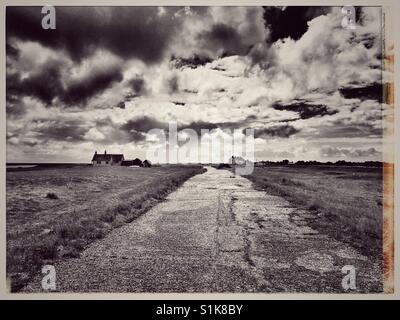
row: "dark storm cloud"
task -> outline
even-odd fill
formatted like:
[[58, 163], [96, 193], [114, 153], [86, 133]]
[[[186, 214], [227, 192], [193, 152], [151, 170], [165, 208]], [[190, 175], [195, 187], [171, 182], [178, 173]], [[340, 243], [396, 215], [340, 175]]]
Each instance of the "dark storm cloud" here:
[[214, 51], [222, 50], [223, 52], [222, 56], [234, 55], [237, 54], [241, 55], [245, 54], [250, 50], [250, 46], [244, 42], [241, 36], [236, 29], [231, 26], [221, 23], [217, 23], [212, 26], [210, 31], [209, 29], [203, 33], [199, 35], [199, 39], [203, 41], [207, 47], [212, 49]]
[[76, 80], [65, 87], [62, 81], [62, 71], [63, 66], [60, 61], [53, 60], [46, 63], [42, 69], [26, 78], [22, 79], [20, 75], [16, 73], [12, 74], [7, 73], [6, 81], [7, 95], [20, 97], [27, 96], [34, 97], [40, 100], [47, 105], [51, 105], [55, 97], [67, 105], [75, 105], [85, 103], [89, 99], [96, 95], [101, 93], [115, 82], [120, 82], [123, 77], [119, 67], [115, 67], [104, 70], [93, 70], [90, 75], [84, 78]]
[[36, 124], [36, 128], [32, 131], [39, 137], [43, 140], [68, 141], [75, 142], [84, 141], [84, 136], [89, 129], [87, 125], [84, 121], [78, 120], [34, 120], [33, 123]]
[[135, 57], [147, 63], [153, 63], [158, 61], [162, 58], [171, 36], [175, 33], [180, 20], [171, 18], [171, 14], [158, 17], [158, 7], [56, 7], [56, 30], [46, 30], [41, 27], [41, 21], [44, 15], [40, 12], [42, 7], [14, 7], [8, 6], [6, 10], [6, 39], [16, 38], [38, 42], [47, 47], [66, 50], [73, 60], [79, 61], [92, 54], [99, 48], [103, 48], [125, 59]]
[[273, 106], [274, 109], [282, 111], [283, 110], [298, 112], [300, 119], [307, 119], [318, 116], [321, 117], [325, 115], [332, 115], [338, 113], [338, 111], [329, 109], [327, 106], [323, 105], [314, 105], [301, 102], [299, 103], [294, 103], [289, 105], [275, 104]]
[[120, 127], [121, 129], [126, 131], [135, 130], [139, 132], [147, 132], [152, 129], [166, 129], [168, 128], [168, 124], [147, 116], [143, 116], [138, 118], [132, 119], [128, 121]]
[[[121, 129], [121, 125], [115, 124], [110, 117], [103, 118], [94, 120], [93, 128], [96, 128], [99, 132], [103, 133], [104, 137], [101, 142], [105, 144], [122, 143], [137, 142], [144, 141], [146, 137], [143, 133], [132, 130], [127, 130], [127, 128]], [[98, 139], [95, 140], [99, 141]]]
[[347, 99], [351, 99], [356, 98], [362, 100], [375, 100], [379, 102], [380, 103], [382, 103], [383, 99], [383, 88], [382, 83], [376, 83], [363, 87], [353, 87], [343, 88], [339, 89], [339, 91], [343, 97]]
[[51, 104], [52, 100], [57, 96], [62, 94], [63, 90], [61, 79], [61, 65], [56, 61], [50, 61], [39, 71], [41, 72], [34, 73], [27, 78], [22, 79], [20, 75], [16, 73], [12, 74], [7, 73], [6, 81], [7, 95], [24, 96], [30, 96], [35, 97], [47, 104]]
[[102, 92], [106, 89], [110, 87], [114, 82], [119, 82], [124, 78], [119, 67], [114, 67], [114, 68], [91, 73], [89, 77], [80, 80], [76, 82], [71, 84], [62, 94], [61, 99], [64, 103], [69, 104], [78, 104], [86, 102], [90, 98]]
[[144, 141], [146, 137], [147, 132], [153, 129], [157, 129], [168, 130], [168, 124], [159, 121], [153, 118], [146, 116], [141, 117], [129, 120], [124, 124], [119, 127], [119, 130], [123, 132], [128, 135], [130, 140], [136, 142]]
[[274, 137], [287, 138], [299, 132], [300, 132], [300, 130], [290, 125], [285, 124], [287, 125], [276, 125], [271, 127], [259, 129], [255, 129], [254, 133], [254, 137], [257, 138], [263, 138]]
[[290, 6], [284, 9], [277, 7], [264, 7], [264, 18], [266, 27], [270, 29], [270, 42], [275, 42], [276, 40], [289, 37], [297, 41], [307, 30], [308, 28], [307, 22], [320, 15], [328, 13], [331, 9], [331, 7]]

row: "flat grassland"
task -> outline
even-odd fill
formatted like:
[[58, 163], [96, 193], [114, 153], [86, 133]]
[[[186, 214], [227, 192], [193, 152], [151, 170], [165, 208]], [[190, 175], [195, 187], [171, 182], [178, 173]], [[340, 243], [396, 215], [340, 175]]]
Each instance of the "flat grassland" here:
[[90, 243], [105, 236], [111, 230], [133, 220], [158, 202], [162, 200], [190, 177], [205, 171], [201, 166], [179, 166], [146, 168], [108, 167], [76, 166], [77, 167], [55, 168], [14, 172], [7, 172], [6, 178], [7, 220], [7, 277], [12, 291], [18, 291], [41, 266], [63, 257], [75, 257]]
[[246, 177], [253, 181], [255, 187], [285, 198], [297, 206], [311, 210], [315, 213], [315, 218], [309, 221], [310, 225], [337, 239], [349, 243], [371, 257], [382, 258], [383, 210], [382, 201], [382, 168], [360, 167], [307, 166], [272, 166], [268, 167], [256, 167], [251, 175]]

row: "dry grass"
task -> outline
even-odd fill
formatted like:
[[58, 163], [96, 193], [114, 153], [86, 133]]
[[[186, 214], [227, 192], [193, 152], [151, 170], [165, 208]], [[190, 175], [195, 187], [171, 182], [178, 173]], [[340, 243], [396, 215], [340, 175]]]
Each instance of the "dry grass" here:
[[367, 254], [375, 256], [380, 259], [382, 252], [382, 219], [383, 215], [382, 198], [382, 168], [352, 167], [319, 167], [283, 166], [281, 167], [273, 167], [255, 168], [253, 174], [247, 177], [254, 183], [256, 187], [281, 196], [298, 206], [307, 208], [315, 212], [317, 219], [313, 220], [312, 225], [339, 240], [345, 241]]
[[158, 202], [164, 199], [168, 193], [172, 192], [191, 176], [204, 172], [202, 167], [196, 166], [139, 168], [78, 166], [73, 168], [61, 168], [15, 172], [7, 172], [7, 275], [11, 282], [11, 291], [17, 291], [29, 280], [39, 267], [60, 258], [75, 257], [90, 243], [105, 236], [111, 230], [133, 220]]

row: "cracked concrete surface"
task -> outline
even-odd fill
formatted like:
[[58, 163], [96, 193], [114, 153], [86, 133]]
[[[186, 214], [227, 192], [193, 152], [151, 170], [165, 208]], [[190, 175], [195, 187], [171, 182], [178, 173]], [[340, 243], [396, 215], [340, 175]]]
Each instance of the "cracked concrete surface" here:
[[[347, 245], [317, 231], [308, 226], [307, 220], [319, 218], [309, 212], [293, 207], [284, 199], [255, 190], [249, 180], [240, 176], [232, 176], [231, 172], [208, 167], [206, 173], [191, 178], [175, 192], [171, 193], [165, 201], [157, 205], [133, 222], [113, 231], [104, 238], [92, 244], [83, 251], [80, 257], [58, 262], [55, 266], [57, 291], [70, 292], [339, 292], [347, 292], [342, 287], [343, 274], [341, 270], [344, 265], [353, 265], [356, 270], [356, 292], [382, 292], [382, 266]], [[23, 291], [28, 292], [41, 291], [41, 275], [37, 276]]]

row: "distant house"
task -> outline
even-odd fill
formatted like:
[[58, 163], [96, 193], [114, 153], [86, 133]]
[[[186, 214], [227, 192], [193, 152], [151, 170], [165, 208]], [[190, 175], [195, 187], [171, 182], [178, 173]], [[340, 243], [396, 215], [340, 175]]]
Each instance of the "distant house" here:
[[95, 154], [93, 156], [92, 161], [92, 165], [98, 166], [99, 165], [121, 165], [121, 164], [124, 160], [124, 155], [122, 154], [107, 154], [106, 150], [105, 149], [104, 154], [98, 154], [96, 150]]
[[152, 165], [150, 161], [148, 160], [144, 160], [142, 163], [142, 167], [151, 167]]
[[124, 166], [128, 166], [141, 167], [142, 165], [142, 161], [139, 159], [137, 158], [133, 160], [126, 160], [122, 161], [121, 165]]

